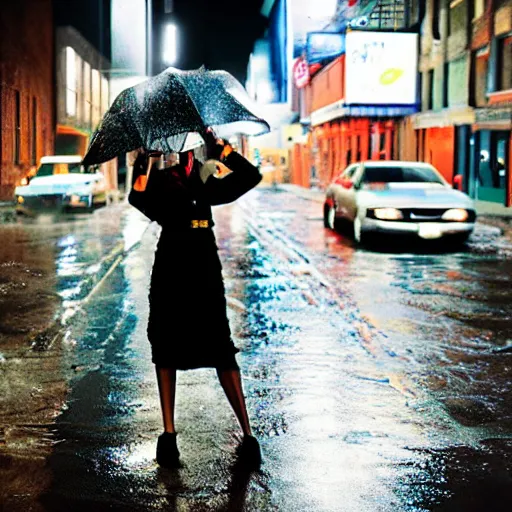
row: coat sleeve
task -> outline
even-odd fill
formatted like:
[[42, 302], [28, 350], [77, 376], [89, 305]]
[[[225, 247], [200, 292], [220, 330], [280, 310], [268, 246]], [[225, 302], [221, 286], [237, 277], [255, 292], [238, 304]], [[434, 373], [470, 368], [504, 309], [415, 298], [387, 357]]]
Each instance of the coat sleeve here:
[[250, 163], [247, 159], [233, 151], [223, 162], [232, 172], [221, 179], [211, 175], [206, 181], [204, 187], [205, 196], [210, 205], [215, 205], [226, 204], [234, 201], [253, 188], [261, 182], [262, 176], [257, 168]]
[[167, 188], [161, 172], [154, 170], [151, 173], [144, 191], [136, 191], [132, 185], [128, 198], [129, 203], [136, 208], [148, 218], [152, 221], [160, 223], [165, 215], [165, 209], [167, 205], [167, 199], [166, 194]]

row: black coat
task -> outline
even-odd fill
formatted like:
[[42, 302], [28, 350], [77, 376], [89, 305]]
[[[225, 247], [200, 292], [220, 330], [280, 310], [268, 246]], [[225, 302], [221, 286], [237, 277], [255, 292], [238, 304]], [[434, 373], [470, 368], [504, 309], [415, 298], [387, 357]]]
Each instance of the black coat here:
[[158, 222], [162, 227], [151, 278], [148, 335], [152, 348], [152, 360], [157, 366], [181, 369], [189, 369], [203, 367], [238, 368], [234, 355], [238, 351], [233, 344], [226, 312], [226, 303], [221, 264], [213, 231], [212, 206], [233, 202], [260, 182], [262, 177], [258, 170], [239, 154], [232, 152], [223, 163], [233, 172], [222, 178], [211, 176], [203, 183], [200, 178], [197, 164], [187, 179], [184, 167], [178, 165], [162, 170], [152, 170], [145, 192], [130, 191], [129, 202], [152, 220]]

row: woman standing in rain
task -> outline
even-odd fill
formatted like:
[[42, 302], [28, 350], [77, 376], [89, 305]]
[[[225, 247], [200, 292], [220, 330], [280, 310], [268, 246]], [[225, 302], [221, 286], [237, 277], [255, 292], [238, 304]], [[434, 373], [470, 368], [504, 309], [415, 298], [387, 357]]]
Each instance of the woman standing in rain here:
[[244, 436], [238, 454], [253, 467], [259, 467], [262, 459], [258, 442], [252, 434], [244, 398], [239, 367], [235, 358], [237, 351], [233, 343], [227, 317], [225, 293], [220, 262], [214, 233], [211, 206], [230, 203], [257, 185], [263, 179], [257, 168], [233, 150], [229, 144], [217, 139], [209, 129], [205, 135], [207, 158], [220, 161], [232, 172], [221, 178], [214, 175], [204, 176], [192, 151], [179, 153], [179, 164], [163, 169], [150, 169], [151, 161], [147, 154], [141, 153], [134, 164], [134, 184], [128, 201], [148, 217], [162, 226], [151, 277], [148, 335], [152, 350], [152, 360], [156, 369], [164, 427], [164, 431], [158, 438], [156, 458], [162, 467], [175, 467], [180, 463], [174, 420], [176, 371], [208, 367], [215, 368], [221, 385], [241, 427]]

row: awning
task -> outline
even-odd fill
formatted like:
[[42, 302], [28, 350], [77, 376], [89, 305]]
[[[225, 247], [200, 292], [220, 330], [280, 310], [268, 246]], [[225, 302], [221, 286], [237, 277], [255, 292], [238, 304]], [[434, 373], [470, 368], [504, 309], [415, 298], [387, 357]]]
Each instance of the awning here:
[[347, 117], [404, 117], [416, 113], [419, 108], [415, 105], [405, 105], [401, 106], [387, 105], [345, 105], [344, 100], [340, 100], [331, 104], [321, 108], [311, 113], [311, 124], [314, 126], [328, 122], [338, 118]]

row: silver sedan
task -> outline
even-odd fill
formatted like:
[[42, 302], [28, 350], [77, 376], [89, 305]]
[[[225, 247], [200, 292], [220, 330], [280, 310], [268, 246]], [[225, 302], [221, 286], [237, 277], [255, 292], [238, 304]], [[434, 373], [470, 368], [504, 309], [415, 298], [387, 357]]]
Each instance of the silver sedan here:
[[352, 223], [355, 242], [361, 242], [370, 233], [380, 232], [413, 235], [425, 239], [438, 239], [444, 237], [449, 237], [462, 243], [467, 240], [474, 228], [476, 213], [474, 202], [465, 194], [452, 188], [434, 167], [426, 163], [399, 161], [367, 161], [353, 164], [346, 168], [327, 188], [324, 206], [324, 226], [333, 229], [341, 221]]

